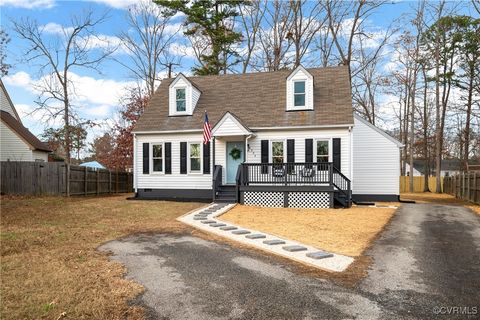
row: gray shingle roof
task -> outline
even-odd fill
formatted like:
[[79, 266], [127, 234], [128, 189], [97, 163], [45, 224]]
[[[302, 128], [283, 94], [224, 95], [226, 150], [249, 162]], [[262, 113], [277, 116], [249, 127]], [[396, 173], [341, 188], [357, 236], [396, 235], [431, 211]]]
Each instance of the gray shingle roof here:
[[138, 121], [134, 131], [138, 132], [184, 130], [203, 130], [204, 110], [208, 111], [209, 120], [212, 127], [216, 124], [227, 111], [233, 112], [245, 125], [252, 129], [261, 128], [299, 126], [328, 126], [349, 125], [354, 123], [348, 68], [343, 66], [335, 67], [306, 69], [314, 76], [314, 111], [286, 111], [286, 79], [291, 72], [290, 70], [272, 72], [194, 77], [187, 77], [202, 93], [192, 116], [168, 116], [168, 90], [170, 83], [175, 79], [164, 79], [150, 101], [148, 107]]

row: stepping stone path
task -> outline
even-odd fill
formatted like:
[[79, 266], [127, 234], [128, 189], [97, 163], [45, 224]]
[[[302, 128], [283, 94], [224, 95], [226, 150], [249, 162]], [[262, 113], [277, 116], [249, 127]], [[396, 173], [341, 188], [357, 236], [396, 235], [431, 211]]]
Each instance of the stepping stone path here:
[[245, 236], [247, 237], [245, 238], [252, 239], [257, 239], [266, 238], [266, 236], [262, 234], [250, 234]]
[[264, 244], [271, 245], [276, 245], [285, 244], [285, 241], [276, 239], [272, 240], [267, 240], [263, 241]]
[[315, 252], [307, 253], [306, 256], [313, 259], [321, 259], [326, 258], [333, 257], [333, 254], [323, 251], [319, 251]]
[[[201, 209], [191, 214], [187, 217], [180, 218], [181, 221], [205, 231], [222, 236], [241, 243], [248, 244], [279, 255], [324, 269], [339, 272], [344, 271], [353, 260], [353, 258], [320, 250], [310, 246], [301, 244], [294, 241], [279, 239], [272, 235], [259, 233], [260, 231], [244, 229], [240, 226], [229, 225], [218, 220], [217, 217], [224, 211], [225, 207], [232, 206], [231, 204], [214, 204], [207, 208]], [[242, 237], [237, 237], [237, 235], [245, 235]], [[208, 226], [213, 228], [206, 228]]]
[[232, 234], [238, 235], [242, 235], [251, 233], [250, 231], [244, 230], [235, 230], [237, 231], [232, 231]]
[[289, 245], [291, 246], [287, 246], [281, 247], [286, 251], [291, 252], [295, 252], [307, 250], [307, 248], [299, 245]]
[[221, 227], [220, 230], [227, 231], [239, 229], [237, 227], [231, 226], [224, 226], [226, 227]]
[[215, 224], [210, 224], [211, 227], [222, 227], [227, 225], [223, 223], [213, 223]]

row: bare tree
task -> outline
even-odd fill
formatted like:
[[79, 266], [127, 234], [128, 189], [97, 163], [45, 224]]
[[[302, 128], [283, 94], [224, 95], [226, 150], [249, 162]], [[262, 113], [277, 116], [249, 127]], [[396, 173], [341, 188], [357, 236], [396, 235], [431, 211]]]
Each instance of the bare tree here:
[[136, 79], [142, 81], [147, 91], [147, 95], [151, 96], [154, 92], [161, 79], [160, 72], [165, 70], [170, 77], [173, 65], [178, 65], [178, 56], [176, 57], [168, 52], [173, 39], [180, 29], [180, 25], [171, 24], [171, 19], [163, 14], [160, 7], [150, 2], [140, 1], [138, 3], [129, 7], [126, 17], [128, 27], [128, 31], [120, 32], [119, 37], [122, 43], [122, 48], [128, 52], [129, 59], [130, 63], [126, 63], [124, 60], [116, 59], [120, 64], [128, 69]]
[[49, 121], [61, 117], [63, 124], [65, 137], [64, 142], [67, 163], [70, 163], [70, 158], [72, 146], [72, 134], [71, 130], [73, 122], [78, 121], [72, 100], [75, 94], [75, 83], [70, 76], [74, 69], [89, 69], [99, 71], [98, 67], [115, 49], [111, 47], [104, 49], [95, 48], [97, 43], [104, 40], [98, 38], [94, 32], [95, 27], [106, 20], [107, 15], [103, 14], [99, 18], [95, 18], [92, 11], [86, 11], [82, 14], [71, 17], [69, 26], [61, 26], [54, 36], [50, 34], [46, 36], [45, 27], [39, 25], [37, 21], [28, 18], [12, 21], [14, 30], [20, 39], [27, 41], [28, 47], [25, 53], [25, 57], [28, 62], [34, 62], [38, 63], [41, 79], [35, 84], [35, 88], [40, 92], [36, 102], [38, 106], [34, 111], [45, 110]]
[[350, 67], [355, 48], [354, 43], [356, 37], [362, 34], [364, 22], [374, 11], [387, 1], [369, 1], [363, 0], [355, 1], [325, 0], [325, 8], [328, 20], [328, 26], [340, 59], [342, 64]]
[[301, 63], [302, 59], [309, 49], [312, 42], [315, 37], [315, 35], [324, 25], [326, 17], [321, 15], [323, 11], [323, 7], [320, 2], [311, 2], [307, 0], [290, 0], [289, 4], [291, 8], [292, 16], [292, 21], [290, 30], [285, 37], [292, 42], [295, 55], [294, 60], [294, 68], [298, 67]]
[[[256, 68], [269, 71], [276, 71], [286, 67], [289, 63], [287, 55], [291, 46], [291, 42], [287, 40], [287, 35], [290, 31], [292, 22], [292, 9], [288, 2], [276, 1], [269, 3], [267, 3], [264, 18], [265, 18], [265, 27], [260, 29], [259, 40], [261, 49], [259, 53], [256, 57]], [[265, 2], [269, 0], [261, 0]]]
[[252, 56], [257, 45], [258, 36], [261, 28], [261, 24], [264, 18], [265, 12], [268, 2], [260, 0], [252, 0], [249, 5], [239, 5], [239, 13], [240, 19], [243, 35], [243, 41], [245, 44], [245, 51], [242, 58], [242, 73], [246, 73], [248, 69], [251, 65]]

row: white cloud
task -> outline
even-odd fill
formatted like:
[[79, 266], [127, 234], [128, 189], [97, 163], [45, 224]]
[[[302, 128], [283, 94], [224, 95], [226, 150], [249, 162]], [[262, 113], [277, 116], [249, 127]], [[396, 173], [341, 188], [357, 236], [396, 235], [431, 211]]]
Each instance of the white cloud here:
[[24, 87], [31, 85], [31, 78], [29, 74], [23, 71], [22, 71], [17, 72], [17, 73], [3, 77], [3, 81], [6, 83], [13, 86]]
[[100, 35], [91, 36], [81, 39], [82, 42], [81, 45], [85, 45], [87, 49], [103, 49], [108, 50], [115, 49], [114, 54], [128, 54], [129, 52], [124, 43], [121, 39], [115, 36], [106, 35], [102, 34], [98, 34]]
[[37, 9], [35, 8], [43, 9], [47, 9], [52, 8], [55, 4], [55, 0], [0, 0], [0, 6], [9, 6], [28, 9]]
[[168, 47], [169, 52], [173, 55], [185, 57], [193, 59], [196, 59], [195, 51], [194, 50], [191, 46], [187, 46], [183, 44], [179, 43], [173, 43]]
[[116, 9], [125, 9], [134, 4], [140, 2], [137, 0], [87, 0], [85, 1], [98, 3], [103, 4], [112, 7]]
[[111, 106], [109, 105], [99, 105], [97, 106], [90, 106], [82, 110], [83, 112], [84, 113], [91, 116], [103, 118], [108, 117], [111, 113]]
[[47, 33], [54, 34], [64, 35], [64, 31], [65, 32], [68, 34], [69, 34], [73, 31], [73, 27], [63, 27], [62, 25], [52, 22], [50, 22], [40, 28], [43, 31]]

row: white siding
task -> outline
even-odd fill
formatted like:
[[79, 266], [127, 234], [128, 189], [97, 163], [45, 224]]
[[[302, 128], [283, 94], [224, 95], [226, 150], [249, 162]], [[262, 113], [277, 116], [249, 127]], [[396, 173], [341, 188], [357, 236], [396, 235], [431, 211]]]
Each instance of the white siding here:
[[400, 157], [400, 150], [397, 144], [363, 122], [355, 118], [355, 125], [353, 131], [353, 194], [392, 194], [399, 195]]
[[[135, 163], [135, 171], [137, 188], [166, 189], [211, 189], [212, 183], [212, 174], [194, 173], [180, 174], [180, 142], [195, 142], [202, 143], [203, 137], [202, 132], [195, 134], [183, 134], [143, 135], [137, 134], [135, 146], [136, 150]], [[172, 148], [171, 152], [172, 160], [172, 174], [157, 173], [143, 174], [143, 155], [142, 153], [143, 143], [157, 143], [159, 142], [172, 142]]]
[[224, 122], [221, 125], [215, 132], [215, 136], [227, 136], [242, 135], [244, 134], [244, 130], [237, 125], [237, 123], [230, 118], [226, 118]]
[[200, 97], [201, 93], [201, 92], [192, 85], [192, 112], [193, 112]]
[[6, 160], [14, 161], [32, 161], [32, 151], [27, 143], [22, 139], [9, 127], [2, 121], [0, 121], [0, 161], [8, 161]]
[[41, 151], [35, 150], [37, 151], [32, 151], [32, 161], [41, 161], [48, 162], [48, 152]]
[[0, 91], [0, 109], [3, 111], [7, 112], [11, 115], [18, 120], [19, 120], [16, 115], [10, 102], [6, 95], [7, 94], [3, 89], [3, 85], [2, 88]]
[[[326, 129], [304, 130], [285, 130], [265, 131], [255, 132], [256, 136], [248, 140], [248, 142], [250, 149], [247, 153], [247, 162], [256, 163], [261, 163], [261, 140], [280, 140], [295, 139], [295, 162], [305, 162], [305, 139], [326, 139], [330, 140], [330, 148], [332, 148], [332, 144], [331, 139], [336, 138], [341, 138], [341, 172], [348, 177], [350, 177], [350, 137], [348, 129], [344, 128], [345, 129]], [[332, 157], [331, 150], [330, 151], [330, 162]], [[286, 151], [286, 141], [285, 143], [285, 153]]]

